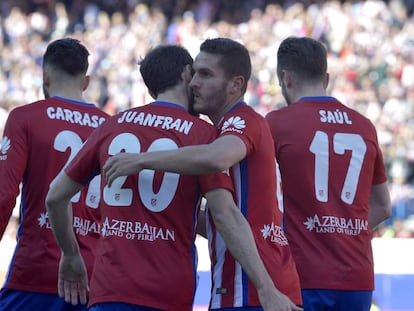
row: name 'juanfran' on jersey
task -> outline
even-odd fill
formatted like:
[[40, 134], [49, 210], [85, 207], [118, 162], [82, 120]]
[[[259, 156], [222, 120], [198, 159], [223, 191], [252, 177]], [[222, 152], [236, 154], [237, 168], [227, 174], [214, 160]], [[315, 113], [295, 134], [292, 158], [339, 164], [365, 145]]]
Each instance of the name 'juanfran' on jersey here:
[[118, 120], [118, 123], [125, 123], [123, 122], [139, 124], [143, 126], [158, 127], [168, 130], [175, 130], [184, 134], [188, 134], [194, 122], [186, 120], [182, 120], [179, 118], [176, 119], [170, 116], [157, 115], [149, 113], [133, 111], [128, 111], [123, 113]]
[[55, 107], [47, 107], [46, 112], [48, 117], [53, 120], [60, 120], [75, 124], [96, 128], [105, 121], [105, 118], [97, 115], [90, 115], [86, 112], [81, 112], [76, 110], [72, 110], [67, 108]]

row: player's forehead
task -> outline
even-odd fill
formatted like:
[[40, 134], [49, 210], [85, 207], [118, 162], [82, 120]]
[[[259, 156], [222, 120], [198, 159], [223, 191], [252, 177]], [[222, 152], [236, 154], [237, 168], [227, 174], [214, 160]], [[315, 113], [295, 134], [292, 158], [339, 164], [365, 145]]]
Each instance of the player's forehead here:
[[193, 69], [196, 71], [204, 70], [219, 73], [223, 72], [222, 65], [221, 67], [219, 63], [221, 56], [217, 54], [214, 54], [201, 51], [196, 57], [193, 64]]

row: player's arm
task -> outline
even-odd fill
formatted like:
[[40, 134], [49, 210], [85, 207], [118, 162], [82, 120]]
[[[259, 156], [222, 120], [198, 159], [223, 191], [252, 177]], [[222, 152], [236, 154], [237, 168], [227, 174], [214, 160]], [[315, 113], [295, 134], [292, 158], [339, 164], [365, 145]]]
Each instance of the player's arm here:
[[235, 204], [232, 195], [229, 191], [222, 189], [215, 189], [205, 194], [208, 203], [208, 207], [213, 219], [214, 224], [221, 235], [227, 247], [233, 256], [240, 264], [257, 290], [261, 304], [265, 311], [275, 310], [303, 310], [294, 305], [287, 296], [277, 290], [264, 265], [259, 255], [250, 226], [245, 218]]
[[64, 254], [73, 255], [79, 252], [79, 247], [75, 235], [73, 231], [71, 205], [70, 203], [71, 197], [81, 190], [84, 186], [72, 180], [65, 172], [61, 172], [56, 178], [48, 192], [46, 199], [46, 205], [48, 213], [48, 217], [55, 237]]
[[5, 125], [3, 138], [0, 137], [1, 149], [0, 158], [0, 240], [1, 240], [8, 224], [14, 208], [16, 204], [16, 199], [20, 191], [20, 185], [27, 165], [29, 150], [28, 152], [29, 145], [27, 141], [27, 133], [23, 119], [18, 113], [18, 109], [11, 111]]
[[207, 238], [206, 220], [206, 214], [204, 209], [201, 209], [199, 213], [197, 225], [197, 234], [205, 238]]
[[0, 240], [1, 240], [7, 227], [11, 217], [16, 200], [17, 195], [11, 195], [8, 193], [3, 192], [5, 191], [0, 191]]
[[10, 221], [11, 216], [16, 203], [16, 199], [19, 193], [19, 187], [20, 181], [17, 181], [17, 178], [14, 182], [11, 178], [4, 177], [7, 175], [11, 177], [10, 173], [13, 173], [13, 168], [8, 168], [4, 163], [3, 166], [0, 163], [0, 241], [3, 236], [7, 226]]
[[143, 153], [138, 154], [122, 153], [113, 156], [106, 161], [104, 168], [104, 174], [108, 184], [111, 185], [114, 179], [120, 176], [126, 176], [138, 173], [141, 169], [149, 169], [179, 173], [180, 174], [189, 174], [196, 175], [222, 171], [227, 169], [244, 158], [247, 151], [244, 142], [238, 137], [234, 135], [225, 135], [218, 138], [210, 144], [188, 146], [172, 150]]
[[370, 203], [368, 221], [371, 229], [373, 229], [383, 221], [391, 216], [391, 203], [389, 191], [388, 186], [386, 182], [376, 185], [372, 185], [370, 199]]
[[59, 274], [58, 291], [60, 297], [64, 297], [65, 301], [77, 306], [78, 300], [78, 294], [82, 304], [86, 304], [86, 292], [88, 288], [88, 282], [86, 268], [80, 253], [80, 249], [73, 230], [73, 221], [72, 210], [70, 201], [72, 197], [83, 188], [83, 185], [78, 183], [73, 180], [65, 173], [61, 172], [56, 178], [51, 187], [46, 197], [46, 205], [48, 213], [48, 217], [56, 240], [62, 252], [59, 269]]

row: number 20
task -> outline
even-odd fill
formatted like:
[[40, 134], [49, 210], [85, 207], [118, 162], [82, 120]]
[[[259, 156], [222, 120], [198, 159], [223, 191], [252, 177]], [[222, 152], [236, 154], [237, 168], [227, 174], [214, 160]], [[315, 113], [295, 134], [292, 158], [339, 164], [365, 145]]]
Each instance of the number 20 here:
[[[159, 192], [155, 193], [152, 188], [155, 171], [146, 169], [138, 173], [138, 192], [142, 202], [149, 211], [156, 212], [160, 212], [167, 208], [175, 196], [179, 180], [179, 174], [165, 172]], [[114, 180], [111, 187], [105, 186], [103, 190], [103, 199], [108, 205], [115, 206], [131, 206], [133, 198], [133, 189], [122, 188], [128, 176], [120, 176]], [[141, 145], [139, 140], [134, 134], [128, 133], [122, 133], [115, 137], [109, 145], [108, 154], [113, 156], [123, 150], [130, 153], [141, 153]], [[151, 151], [177, 149], [178, 147], [173, 140], [166, 138], [159, 138], [152, 142], [147, 151]]]

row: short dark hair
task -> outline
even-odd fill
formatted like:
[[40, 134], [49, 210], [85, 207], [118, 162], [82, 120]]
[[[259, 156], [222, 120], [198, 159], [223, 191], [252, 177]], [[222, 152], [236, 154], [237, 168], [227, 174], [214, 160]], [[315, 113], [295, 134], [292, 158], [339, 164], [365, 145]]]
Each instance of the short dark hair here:
[[299, 78], [313, 81], [316, 80], [321, 80], [325, 78], [327, 71], [327, 53], [326, 49], [322, 43], [314, 39], [307, 37], [297, 37], [291, 36], [282, 41], [277, 52], [277, 73], [279, 77], [282, 70], [288, 70], [296, 73]]
[[75, 76], [81, 73], [86, 74], [89, 64], [88, 59], [89, 53], [87, 49], [79, 40], [72, 38], [64, 38], [53, 41], [49, 44], [43, 57], [43, 67], [49, 65], [62, 71], [72, 76]]
[[156, 96], [172, 87], [176, 86], [181, 80], [181, 75], [186, 65], [193, 65], [193, 59], [187, 50], [181, 46], [177, 45], [161, 45], [150, 50], [144, 58], [139, 62], [141, 74], [145, 84], [151, 93]]
[[227, 38], [214, 38], [212, 39], [207, 39], [202, 43], [200, 47], [200, 51], [208, 53], [222, 55], [219, 63], [223, 68], [227, 78], [231, 78], [235, 76], [239, 75], [243, 76], [245, 80], [245, 84], [243, 86], [242, 91], [243, 95], [246, 91], [248, 82], [250, 78], [251, 74], [251, 61], [249, 53], [246, 47], [240, 43], [231, 39]]

